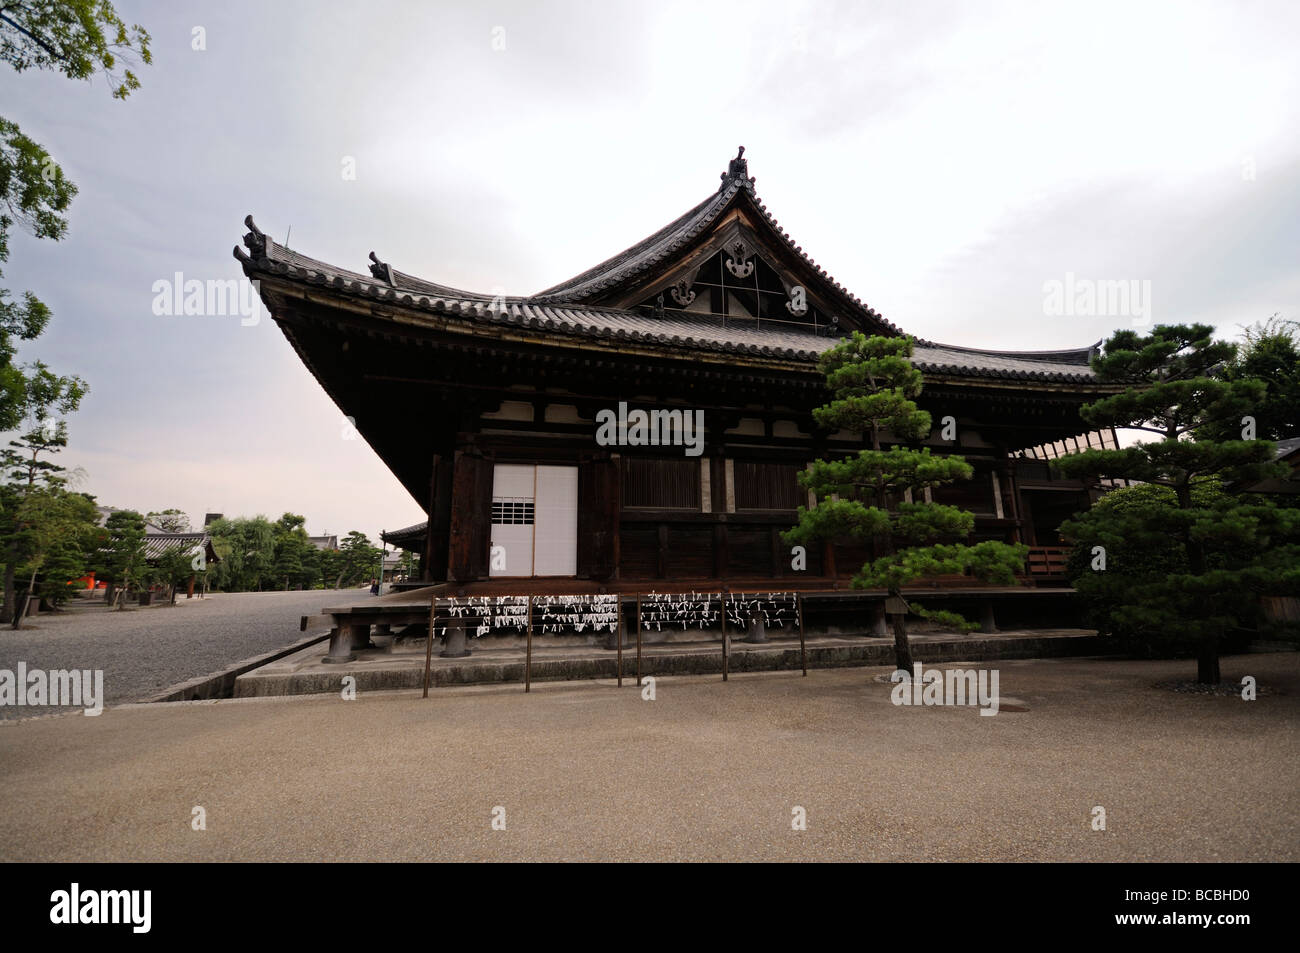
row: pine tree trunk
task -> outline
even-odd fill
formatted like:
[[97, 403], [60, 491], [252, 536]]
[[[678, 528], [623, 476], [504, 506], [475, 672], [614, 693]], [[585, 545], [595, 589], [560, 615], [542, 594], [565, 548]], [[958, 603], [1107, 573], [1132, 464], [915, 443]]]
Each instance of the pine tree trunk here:
[[11, 622], [15, 611], [16, 592], [15, 575], [12, 562], [6, 564], [4, 572], [4, 604], [3, 609], [0, 613], [0, 620], [6, 623]]
[[17, 611], [12, 620], [12, 628], [16, 630], [20, 628], [23, 619], [28, 613], [31, 606], [31, 597], [35, 584], [36, 574], [36, 570], [33, 570], [31, 578], [25, 591], [20, 605], [14, 605]]
[[896, 669], [903, 670], [910, 673], [913, 669], [913, 661], [910, 649], [910, 645], [905, 624], [905, 615], [895, 613], [892, 617], [896, 657]]

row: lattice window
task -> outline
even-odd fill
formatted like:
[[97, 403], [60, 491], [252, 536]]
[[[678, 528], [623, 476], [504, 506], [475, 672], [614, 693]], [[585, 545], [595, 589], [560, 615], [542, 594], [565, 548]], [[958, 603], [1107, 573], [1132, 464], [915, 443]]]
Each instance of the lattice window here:
[[497, 525], [532, 525], [534, 521], [534, 500], [526, 498], [494, 498], [492, 502], [492, 524]]

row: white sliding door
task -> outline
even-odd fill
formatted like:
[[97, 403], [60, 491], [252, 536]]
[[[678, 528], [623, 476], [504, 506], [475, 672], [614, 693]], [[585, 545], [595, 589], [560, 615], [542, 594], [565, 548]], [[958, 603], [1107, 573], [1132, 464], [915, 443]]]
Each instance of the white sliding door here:
[[499, 464], [494, 467], [490, 565], [490, 576], [531, 576], [533, 571], [533, 557], [535, 510], [535, 467], [531, 465], [511, 465]]
[[489, 575], [503, 577], [576, 575], [578, 490], [578, 467], [565, 466], [499, 464], [494, 467], [492, 502], [492, 548]]
[[534, 563], [533, 574], [539, 576], [576, 576], [578, 491], [578, 468], [566, 466], [540, 466], [536, 466], [536, 512], [534, 542]]

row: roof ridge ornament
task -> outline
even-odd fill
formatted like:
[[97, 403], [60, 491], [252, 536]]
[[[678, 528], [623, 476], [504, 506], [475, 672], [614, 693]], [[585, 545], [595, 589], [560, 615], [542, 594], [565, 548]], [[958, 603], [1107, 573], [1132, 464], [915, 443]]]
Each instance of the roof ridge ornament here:
[[369, 254], [369, 258], [371, 262], [369, 268], [373, 276], [377, 279], [386, 281], [391, 286], [396, 285], [393, 279], [391, 266], [379, 259], [373, 249]]
[[754, 254], [744, 239], [736, 239], [730, 246], [731, 257], [725, 259], [725, 266], [733, 275], [739, 279], [747, 278], [754, 271], [755, 263], [749, 260]]
[[748, 189], [753, 193], [756, 179], [748, 176], [747, 162], [744, 158], [745, 147], [741, 145], [735, 158], [730, 160], [727, 171], [721, 174], [722, 184], [719, 191], [725, 191], [730, 185], [735, 184]]
[[265, 257], [266, 245], [266, 236], [256, 225], [251, 214], [247, 214], [244, 220], [245, 226], [251, 230], [243, 238], [244, 244], [256, 258]]

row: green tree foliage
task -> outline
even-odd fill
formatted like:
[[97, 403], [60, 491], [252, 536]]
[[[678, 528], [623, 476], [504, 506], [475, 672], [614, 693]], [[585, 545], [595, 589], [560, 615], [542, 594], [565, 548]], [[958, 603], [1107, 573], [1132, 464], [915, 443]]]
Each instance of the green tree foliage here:
[[252, 518], [222, 518], [209, 525], [208, 531], [213, 540], [214, 550], [221, 561], [209, 569], [209, 581], [212, 588], [224, 591], [259, 591], [272, 582], [271, 572], [275, 557], [275, 526], [265, 517], [260, 515]]
[[160, 556], [153, 560], [146, 573], [150, 582], [158, 583], [166, 587], [170, 604], [175, 604], [177, 585], [186, 584], [191, 578], [203, 575], [206, 571], [206, 560], [202, 558], [198, 547], [191, 543], [179, 542], [165, 549]]
[[[1245, 329], [1244, 340], [1235, 357], [1217, 370], [1216, 376], [1228, 381], [1260, 381], [1265, 387], [1264, 395], [1253, 405], [1250, 414], [1254, 421], [1256, 438], [1266, 440], [1281, 440], [1300, 437], [1300, 323], [1287, 321], [1276, 315]], [[1241, 437], [1244, 424], [1240, 419], [1210, 420], [1197, 433], [1198, 439], [1225, 440]]]
[[24, 484], [29, 487], [63, 485], [65, 468], [53, 462], [49, 457], [67, 446], [67, 426], [62, 417], [77, 410], [87, 391], [84, 381], [75, 376], [59, 376], [54, 374], [41, 362], [34, 362], [29, 368], [30, 373], [22, 378], [16, 408], [25, 431], [15, 440], [11, 439], [6, 449], [0, 451], [0, 465], [5, 479]]
[[339, 551], [317, 550], [306, 534], [303, 516], [287, 513], [274, 523], [261, 516], [250, 518], [224, 518], [213, 522], [208, 528], [219, 563], [209, 568], [208, 580], [210, 588], [221, 591], [243, 591], [324, 586], [339, 587], [353, 585], [373, 577], [377, 572], [379, 550], [372, 546], [365, 534], [356, 531], [349, 533]]
[[285, 512], [275, 525], [274, 577], [278, 585], [286, 590], [294, 586], [312, 587], [319, 578], [319, 561], [316, 548], [311, 544], [304, 527], [305, 517]]
[[[1174, 644], [1194, 649], [1198, 659], [1198, 681], [1213, 684], [1220, 680], [1219, 655], [1222, 639], [1255, 619], [1258, 594], [1291, 591], [1300, 583], [1300, 560], [1296, 560], [1297, 511], [1227, 494], [1212, 498], [1192, 494], [1210, 476], [1230, 484], [1284, 474], [1286, 467], [1273, 462], [1274, 444], [1264, 440], [1193, 439], [1193, 435], [1228, 431], [1257, 410], [1268, 389], [1262, 380], [1212, 377], [1235, 359], [1235, 345], [1212, 340], [1213, 328], [1203, 325], [1160, 325], [1144, 337], [1129, 329], [1115, 333], [1092, 364], [1100, 379], [1128, 384], [1126, 391], [1085, 406], [1080, 413], [1092, 426], [1141, 429], [1162, 439], [1116, 450], [1090, 450], [1057, 460], [1058, 469], [1067, 477], [1120, 477], [1167, 490], [1158, 498], [1132, 494], [1065, 525], [1061, 531], [1088, 548], [1089, 569], [1097, 578], [1079, 577], [1078, 587], [1103, 631], [1135, 635], [1141, 644]], [[1105, 547], [1106, 569], [1093, 569], [1092, 546]], [[1122, 571], [1111, 566], [1112, 549], [1122, 561]], [[1141, 559], [1150, 559], [1147, 570], [1140, 569]]]
[[[108, 0], [8, 0], [0, 4], [0, 59], [19, 72], [29, 69], [54, 70], [79, 81], [101, 73], [108, 78], [115, 98], [125, 99], [140, 83], [128, 65], [130, 61], [151, 62], [150, 37], [140, 25], [128, 27]], [[15, 225], [39, 239], [61, 240], [67, 230], [66, 213], [77, 190], [46, 149], [25, 135], [15, 123], [0, 116], [0, 265], [8, 261], [10, 231]], [[51, 316], [48, 308], [29, 290], [13, 301], [7, 289], [0, 288], [0, 431], [12, 430], [22, 419], [23, 370], [14, 363], [18, 341], [31, 341], [43, 332]]]
[[70, 597], [72, 581], [83, 575], [92, 554], [102, 540], [102, 533], [98, 525], [98, 512], [91, 497], [55, 486], [41, 486], [24, 493], [18, 507], [18, 521], [24, 528], [20, 545], [22, 560], [14, 567], [25, 585], [17, 592], [14, 604], [18, 614], [11, 621], [17, 629], [29, 599], [40, 599], [57, 607]]
[[[893, 596], [900, 596], [902, 586], [928, 576], [968, 572], [982, 581], [1013, 585], [1017, 572], [1023, 571], [1027, 547], [990, 541], [969, 545], [964, 542], [974, 530], [974, 515], [957, 507], [938, 503], [906, 502], [908, 491], [919, 496], [925, 489], [972, 477], [973, 468], [960, 457], [932, 455], [928, 448], [917, 449], [896, 445], [884, 451], [881, 444], [888, 434], [896, 441], [925, 439], [931, 428], [930, 414], [917, 408], [914, 399], [922, 390], [922, 374], [911, 365], [912, 339], [904, 337], [869, 337], [858, 331], [823, 354], [819, 364], [833, 398], [828, 405], [813, 410], [816, 423], [823, 428], [860, 431], [870, 438], [871, 448], [840, 460], [818, 460], [798, 480], [819, 497], [817, 507], [798, 509], [798, 524], [782, 536], [787, 543], [808, 543], [819, 540], [846, 541], [869, 544], [875, 556], [853, 577], [854, 588], [885, 588]], [[903, 614], [893, 616], [897, 666], [911, 670], [912, 660]], [[943, 620], [956, 624], [959, 618], [945, 613]]]
[[342, 558], [342, 567], [335, 587], [356, 585], [363, 581], [379, 577], [382, 551], [371, 544], [369, 538], [359, 531], [350, 531], [340, 545], [340, 554]]
[[114, 98], [124, 99], [141, 84], [129, 66], [130, 60], [137, 59], [145, 64], [151, 63], [150, 36], [141, 25], [127, 26], [109, 0], [10, 0], [0, 5], [0, 59], [20, 72], [30, 68], [59, 71], [72, 80], [87, 80], [100, 73], [109, 80]]
[[[8, 261], [10, 229], [16, 224], [39, 238], [61, 239], [66, 229], [65, 212], [76, 190], [45, 150], [22, 133], [15, 124], [0, 117], [0, 266]], [[23, 370], [15, 364], [17, 342], [34, 340], [46, 329], [50, 316], [49, 309], [31, 291], [23, 292], [18, 300], [11, 300], [9, 291], [0, 286], [0, 430], [11, 430], [21, 423], [25, 380]]]
[[118, 510], [111, 513], [105, 522], [106, 538], [98, 556], [97, 573], [112, 585], [116, 593], [115, 602], [118, 608], [125, 608], [125, 593], [133, 587], [143, 584], [148, 570], [145, 557], [145, 522], [142, 515], [133, 510]]
[[415, 578], [418, 568], [418, 558], [414, 552], [409, 550], [403, 550], [401, 554], [398, 566], [398, 573], [407, 580]]
[[[58, 377], [37, 361], [29, 375], [19, 375], [16, 400], [9, 409], [23, 425], [23, 432], [0, 452], [0, 480], [4, 488], [0, 495], [0, 559], [4, 563], [3, 576], [4, 606], [0, 618], [7, 622], [16, 621], [15, 612], [18, 606], [17, 580], [28, 574], [28, 566], [36, 556], [32, 542], [46, 538], [46, 529], [30, 521], [47, 515], [55, 519], [63, 519], [62, 512], [56, 505], [24, 506], [24, 501], [38, 493], [63, 489], [67, 481], [64, 468], [51, 460], [67, 443], [66, 425], [60, 415], [76, 411], [85, 392], [85, 384], [75, 377]], [[64, 560], [76, 551], [76, 544], [60, 550], [59, 567], [67, 568]]]
[[[1192, 518], [1199, 520], [1198, 535], [1203, 541], [1207, 573], [1227, 576], [1247, 570], [1273, 580], [1300, 567], [1300, 552], [1285, 540], [1295, 534], [1295, 513], [1280, 512], [1269, 499], [1238, 501], [1215, 476], [1193, 480], [1190, 495], [1194, 517], [1179, 509], [1176, 493], [1168, 487], [1142, 483], [1109, 492], [1089, 510], [1061, 527], [1073, 544], [1067, 572], [1083, 600], [1090, 622], [1102, 633], [1116, 639], [1135, 655], [1152, 656], [1175, 654], [1191, 648], [1185, 627], [1172, 622], [1160, 603], [1169, 595], [1197, 582], [1188, 579], [1190, 569], [1187, 548], [1170, 530]], [[1224, 589], [1213, 605], [1223, 631], [1230, 633], [1261, 618], [1257, 591], [1247, 586]]]

